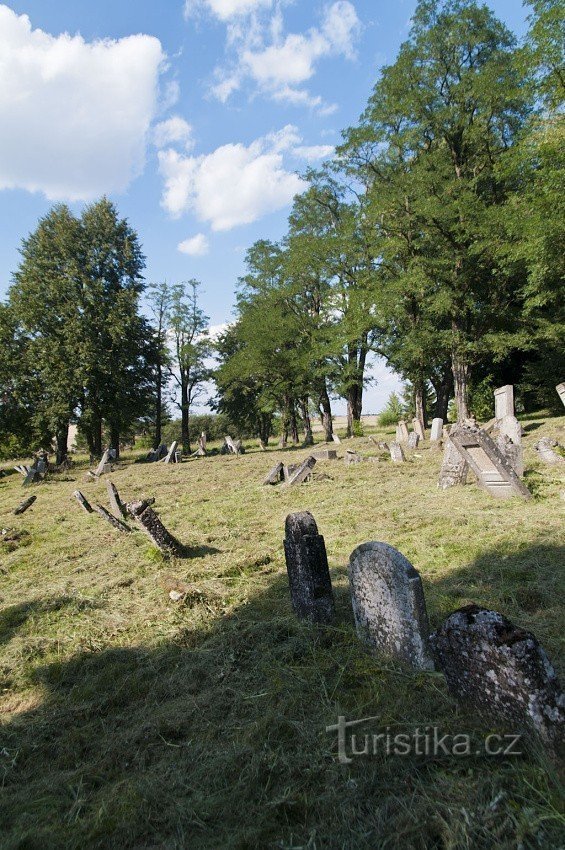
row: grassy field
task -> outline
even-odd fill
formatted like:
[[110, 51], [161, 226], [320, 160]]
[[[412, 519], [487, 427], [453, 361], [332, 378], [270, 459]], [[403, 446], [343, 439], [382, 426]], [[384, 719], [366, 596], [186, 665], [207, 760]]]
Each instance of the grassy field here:
[[[5, 848], [318, 848], [562, 848], [564, 831], [558, 768], [533, 744], [521, 757], [360, 756], [347, 765], [336, 762], [336, 736], [325, 731], [341, 714], [350, 719], [377, 716], [379, 728], [409, 729], [434, 725], [446, 733], [470, 732], [479, 742], [489, 730], [454, 703], [438, 673], [415, 673], [367, 654], [355, 636], [347, 582], [347, 558], [358, 543], [375, 539], [395, 545], [421, 572], [432, 628], [458, 606], [474, 602], [502, 611], [516, 623], [534, 631], [564, 677], [559, 655], [563, 638], [563, 472], [540, 464], [531, 446], [546, 434], [565, 440], [565, 418], [525, 420], [526, 482], [535, 496], [531, 502], [495, 500], [472, 485], [441, 493], [435, 485], [442, 455], [425, 445], [401, 466], [386, 460], [347, 467], [341, 462], [319, 462], [313, 482], [288, 490], [260, 486], [263, 477], [277, 459], [294, 462], [308, 454], [302, 449], [262, 452], [249, 442], [245, 456], [212, 456], [175, 466], [135, 463], [136, 455], [125, 456], [111, 477], [125, 500], [155, 495], [155, 507], [168, 528], [191, 549], [188, 559], [164, 561], [140, 532], [122, 536], [96, 515], [85, 515], [70, 496], [78, 486], [90, 500], [107, 505], [105, 482], [84, 482], [84, 466], [35, 486], [36, 504], [19, 518], [11, 513], [27, 493], [17, 472], [0, 480], [0, 529], [16, 529], [0, 541], [0, 696], [3, 721], [0, 744], [0, 847]], [[322, 628], [297, 623], [290, 607], [282, 543], [285, 515], [302, 508], [311, 510], [326, 541], [338, 613], [334, 627]], [[346, 442], [368, 456], [379, 452], [365, 437]], [[185, 592], [182, 602], [172, 602], [167, 591], [178, 586]]]

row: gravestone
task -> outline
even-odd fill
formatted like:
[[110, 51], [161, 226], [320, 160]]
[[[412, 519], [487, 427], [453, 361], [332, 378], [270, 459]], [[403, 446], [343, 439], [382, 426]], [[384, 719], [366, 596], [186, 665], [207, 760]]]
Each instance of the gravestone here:
[[404, 420], [399, 420], [396, 431], [396, 442], [401, 443], [407, 443], [409, 435], [408, 429]]
[[337, 444], [341, 444], [341, 440], [338, 435], [334, 432], [333, 434], [332, 432], [332, 440]]
[[240, 441], [234, 442], [230, 435], [226, 435], [224, 438], [224, 444], [227, 450], [227, 452], [238, 456], [241, 443]]
[[467, 479], [469, 465], [453, 443], [450, 436], [457, 433], [458, 428], [463, 426], [454, 425], [448, 435], [445, 431], [444, 434], [445, 440], [443, 458], [437, 486], [441, 489], [447, 489], [453, 486], [464, 485]]
[[413, 432], [416, 433], [420, 440], [425, 441], [425, 429], [423, 424], [421, 420], [417, 418], [413, 418]]
[[291, 478], [294, 472], [299, 468], [300, 464], [296, 463], [297, 464], [283, 464], [283, 472], [284, 480], [287, 481]]
[[26, 487], [31, 485], [40, 481], [40, 476], [37, 470], [35, 465], [31, 465], [28, 469], [26, 476], [22, 485]]
[[158, 454], [157, 450], [151, 449], [148, 454], [146, 458], [147, 462], [156, 462], [158, 459]]
[[438, 417], [437, 417], [432, 420], [430, 439], [431, 442], [437, 442], [442, 439], [443, 423], [443, 419]]
[[329, 449], [321, 449], [311, 453], [312, 458], [313, 456], [317, 460], [337, 460], [337, 450]]
[[156, 512], [150, 506], [148, 500], [131, 502], [126, 505], [127, 512], [139, 523], [143, 530], [165, 556], [173, 555], [179, 557], [183, 557], [184, 553], [184, 548], [180, 542], [166, 529]]
[[363, 457], [353, 450], [347, 449], [344, 458], [344, 462], [346, 466], [353, 464], [360, 463], [363, 461]]
[[497, 422], [498, 431], [502, 435], [506, 436], [516, 445], [521, 445], [522, 439], [522, 426], [515, 416], [508, 415]]
[[174, 458], [174, 462], [178, 464], [182, 463], [182, 451], [181, 451], [177, 449], [175, 452]]
[[163, 459], [167, 456], [168, 452], [168, 449], [166, 445], [167, 444], [161, 443], [158, 448], [157, 452], [158, 458], [159, 460]]
[[178, 441], [173, 441], [169, 450], [165, 457], [164, 457], [162, 462], [165, 464], [176, 463], [176, 450], [178, 445]]
[[514, 398], [513, 385], [506, 385], [499, 388], [494, 391], [495, 403], [495, 417], [498, 422], [507, 416], [514, 416]]
[[20, 503], [17, 508], [13, 510], [14, 515], [20, 515], [24, 513], [36, 500], [38, 496], [32, 495]]
[[509, 462], [488, 434], [477, 428], [466, 426], [461, 426], [450, 433], [450, 440], [469, 465], [477, 477], [479, 486], [495, 497], [506, 498], [517, 496], [527, 499], [531, 499], [531, 494], [527, 487], [521, 481]]
[[404, 452], [401, 445], [397, 442], [391, 442], [389, 447], [391, 460], [396, 463], [400, 463], [405, 462], [405, 457]]
[[494, 440], [501, 452], [508, 461], [518, 476], [523, 479], [524, 473], [524, 469], [523, 450], [521, 445], [517, 445], [512, 442], [509, 437], [504, 434], [500, 433]]
[[408, 443], [408, 448], [412, 450], [417, 449], [420, 438], [420, 436], [414, 431], [409, 434]]
[[89, 513], [93, 513], [93, 508], [85, 497], [80, 490], [73, 491], [73, 495], [85, 512]]
[[110, 459], [110, 449], [107, 449], [103, 454], [101, 459], [94, 473], [97, 478], [108, 471], [108, 466]]
[[316, 463], [316, 459], [310, 455], [292, 474], [284, 486], [289, 487], [303, 482], [311, 476], [312, 470]]
[[278, 447], [281, 449], [286, 448], [287, 444], [287, 442], [283, 435], [279, 438]]
[[546, 654], [532, 633], [518, 628], [501, 614], [475, 605], [469, 605], [452, 613], [430, 638], [438, 668], [443, 671], [450, 691], [460, 703], [490, 720], [504, 720], [518, 727], [516, 731], [528, 726], [533, 727], [545, 742], [551, 746], [563, 739], [565, 719], [565, 699], [554, 670]]
[[109, 455], [109, 459], [111, 460], [115, 460], [117, 457], [117, 450], [114, 448], [110, 448], [108, 449]]
[[535, 443], [534, 447], [540, 459], [545, 463], [551, 465], [561, 465], [565, 464], [565, 458], [553, 450], [558, 446], [558, 442], [548, 437], [544, 437]]
[[320, 535], [314, 518], [310, 512], [301, 512], [287, 515], [285, 526], [284, 551], [289, 583], [292, 606], [297, 617], [317, 623], [330, 623], [334, 616], [334, 603], [324, 538]]
[[284, 472], [284, 466], [282, 462], [278, 462], [278, 463], [274, 465], [263, 482], [263, 485], [274, 485], [281, 481], [285, 479]]
[[92, 506], [93, 510], [99, 514], [103, 518], [115, 528], [121, 532], [126, 533], [130, 533], [131, 529], [123, 522], [111, 514], [100, 504], [96, 504]]
[[559, 395], [562, 402], [565, 406], [565, 383], [561, 383], [556, 386], [556, 390]]
[[126, 515], [125, 505], [121, 501], [116, 486], [108, 479], [106, 483], [110, 505], [115, 516], [119, 518], [124, 518]]
[[428, 641], [429, 627], [425, 601], [420, 576], [407, 559], [397, 550], [388, 544], [379, 542], [367, 542], [357, 547], [350, 556], [349, 575], [354, 617], [358, 636], [379, 653], [405, 662], [418, 669], [435, 669]]

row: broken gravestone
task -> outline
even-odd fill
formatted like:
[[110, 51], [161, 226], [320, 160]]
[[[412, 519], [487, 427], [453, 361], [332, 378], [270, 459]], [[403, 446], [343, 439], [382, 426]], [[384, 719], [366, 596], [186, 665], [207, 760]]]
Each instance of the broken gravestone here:
[[80, 490], [73, 491], [73, 495], [77, 501], [81, 506], [85, 512], [89, 513], [93, 513], [93, 508], [85, 497]]
[[131, 529], [123, 522], [110, 513], [100, 504], [94, 504], [91, 508], [116, 529], [124, 533], [130, 533]]
[[284, 486], [289, 487], [303, 482], [312, 475], [312, 470], [316, 463], [316, 459], [310, 455], [296, 470], [286, 482]]
[[553, 450], [560, 445], [554, 440], [549, 437], [544, 437], [535, 443], [534, 447], [540, 459], [547, 464], [552, 465], [560, 465], [565, 464], [565, 458]]
[[495, 443], [516, 473], [522, 479], [524, 475], [524, 469], [523, 450], [521, 444], [515, 444], [506, 434], [501, 433], [493, 439]]
[[563, 404], [565, 405], [565, 382], [561, 383], [556, 386], [556, 390]]
[[283, 464], [283, 477], [285, 482], [289, 481], [295, 471], [299, 468], [300, 464], [296, 463], [297, 464]]
[[451, 434], [456, 434], [459, 427], [463, 426], [454, 425], [449, 434], [446, 435], [442, 464], [438, 481], [438, 487], [441, 489], [447, 489], [453, 486], [462, 485], [466, 484], [469, 466], [467, 462], [456, 447], [451, 440]]
[[413, 432], [416, 433], [420, 440], [425, 441], [425, 430], [423, 422], [417, 418], [413, 418]]
[[206, 433], [203, 431], [198, 439], [198, 448], [196, 452], [197, 456], [206, 456], [206, 450], [207, 440]]
[[531, 499], [531, 493], [519, 478], [508, 459], [504, 455], [488, 434], [476, 427], [464, 425], [450, 432], [450, 440], [471, 468], [477, 477], [479, 486], [495, 497], [506, 498], [517, 496], [527, 499]]
[[412, 431], [409, 435], [408, 441], [407, 445], [409, 449], [413, 450], [417, 449], [420, 437], [416, 431]]
[[391, 460], [396, 463], [400, 463], [405, 461], [405, 457], [404, 452], [400, 443], [396, 442], [391, 442], [389, 448]]
[[168, 464], [172, 463], [176, 463], [176, 450], [178, 445], [178, 441], [173, 441], [169, 450], [165, 457], [163, 459], [163, 463]]
[[334, 615], [334, 603], [324, 538], [320, 535], [314, 518], [310, 512], [298, 512], [287, 516], [285, 524], [284, 550], [293, 610], [298, 618], [311, 620], [316, 623], [330, 623]]
[[101, 459], [95, 471], [94, 472], [94, 476], [98, 478], [102, 475], [110, 471], [109, 467], [111, 457], [110, 454], [110, 449], [107, 449], [103, 454]]
[[273, 466], [266, 477], [263, 482], [264, 485], [274, 485], [285, 479], [284, 472], [284, 466], [282, 462], [279, 462]]
[[367, 542], [357, 547], [350, 556], [349, 576], [357, 635], [379, 653], [402, 661], [418, 669], [435, 669], [428, 641], [429, 625], [421, 580], [417, 571], [400, 552], [388, 544], [379, 542]]
[[449, 689], [459, 702], [490, 720], [503, 720], [515, 725], [520, 729], [529, 726], [534, 728], [547, 745], [554, 747], [563, 736], [565, 721], [565, 699], [554, 670], [545, 652], [532, 633], [519, 628], [499, 613], [472, 604], [452, 613], [430, 638], [437, 665], [444, 673]]
[[443, 419], [438, 417], [432, 420], [430, 439], [431, 442], [437, 442], [442, 439], [443, 423]]
[[344, 458], [344, 462], [346, 466], [353, 464], [361, 463], [363, 461], [363, 457], [355, 451], [347, 448]]
[[177, 557], [183, 557], [184, 553], [184, 548], [180, 542], [166, 529], [156, 512], [151, 508], [149, 500], [131, 502], [126, 505], [127, 513], [133, 517], [139, 524], [152, 541], [165, 556], [173, 555]]

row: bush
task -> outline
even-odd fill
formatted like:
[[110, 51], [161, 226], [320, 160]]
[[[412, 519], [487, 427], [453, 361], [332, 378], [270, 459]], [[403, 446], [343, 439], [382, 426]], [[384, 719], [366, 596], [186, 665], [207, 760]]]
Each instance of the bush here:
[[378, 422], [380, 426], [385, 427], [396, 425], [400, 419], [404, 418], [404, 408], [397, 394], [393, 392], [389, 396], [386, 407], [383, 410], [378, 416]]

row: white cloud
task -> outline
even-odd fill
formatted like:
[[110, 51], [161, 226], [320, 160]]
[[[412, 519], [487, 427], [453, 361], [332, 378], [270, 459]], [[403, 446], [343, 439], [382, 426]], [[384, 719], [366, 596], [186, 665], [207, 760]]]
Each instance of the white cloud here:
[[159, 71], [164, 58], [159, 40], [151, 36], [136, 35], [116, 40], [86, 42], [82, 37], [63, 34], [55, 37], [39, 29], [32, 30], [29, 18], [25, 15], [19, 16], [5, 5], [0, 5], [0, 184], [0, 188], [18, 188], [42, 192], [50, 199], [89, 200], [105, 192], [123, 191], [144, 166], [147, 131], [157, 108]]
[[273, 0], [185, 0], [184, 9], [184, 15], [187, 19], [205, 10], [211, 13], [221, 21], [227, 21], [235, 17], [247, 15], [261, 8], [271, 8]]
[[209, 242], [205, 234], [199, 233], [194, 236], [187, 239], [179, 243], [177, 247], [180, 252], [192, 256], [203, 256], [209, 253]]
[[192, 127], [184, 119], [177, 115], [157, 124], [153, 129], [152, 137], [153, 143], [156, 147], [161, 148], [174, 143], [182, 143], [187, 149], [193, 146], [192, 133]]
[[277, 133], [257, 139], [248, 146], [240, 143], [227, 144], [206, 155], [186, 156], [170, 148], [159, 152], [160, 171], [165, 182], [161, 205], [175, 218], [188, 211], [194, 212], [200, 221], [209, 222], [214, 231], [227, 231], [239, 225], [251, 223], [262, 216], [288, 205], [297, 193], [304, 191], [306, 184], [299, 176], [285, 169], [282, 152], [297, 141], [295, 129], [290, 125]]
[[[211, 88], [211, 93], [223, 102], [227, 101], [231, 94], [240, 87], [245, 79], [253, 81], [262, 93], [276, 100], [320, 109], [323, 114], [330, 114], [336, 107], [325, 105], [320, 96], [312, 95], [303, 87], [315, 74], [318, 62], [325, 57], [343, 56], [349, 59], [354, 58], [354, 43], [360, 30], [360, 23], [353, 5], [349, 0], [338, 0], [326, 8], [320, 27], [313, 27], [304, 33], [292, 33], [285, 35], [280, 9], [275, 14], [267, 27], [259, 28], [257, 17], [253, 17], [248, 27], [238, 22], [230, 25], [227, 44], [235, 50], [235, 62], [230, 70], [216, 69], [216, 82]], [[207, 0], [209, 4], [220, 0]], [[231, 0], [238, 3], [244, 0]]]
[[317, 161], [322, 159], [326, 159], [333, 155], [335, 148], [330, 145], [310, 145], [312, 146], [299, 145], [294, 148], [293, 152], [295, 156], [302, 158], [309, 162]]

